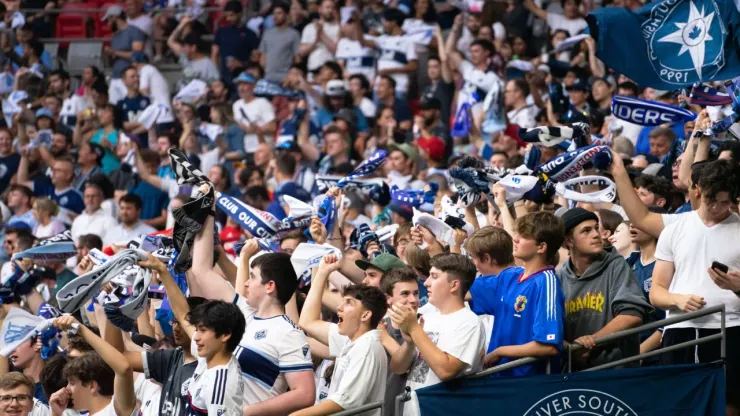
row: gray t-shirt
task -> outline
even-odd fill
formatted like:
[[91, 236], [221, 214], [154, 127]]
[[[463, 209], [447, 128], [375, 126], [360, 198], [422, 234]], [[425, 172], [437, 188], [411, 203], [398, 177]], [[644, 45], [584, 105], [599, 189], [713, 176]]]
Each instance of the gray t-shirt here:
[[294, 28], [271, 28], [264, 32], [259, 48], [259, 50], [262, 54], [266, 54], [265, 63], [265, 78], [274, 82], [282, 82], [289, 70], [300, 47], [300, 35]]
[[[111, 40], [111, 49], [117, 51], [124, 51], [128, 52], [132, 51], [132, 46], [134, 42], [139, 41], [144, 42], [146, 39], [146, 34], [136, 27], [129, 24], [125, 29], [120, 30], [114, 34]], [[128, 59], [119, 58], [115, 58], [113, 62], [112, 69], [113, 69], [112, 76], [115, 79], [120, 78], [121, 72], [131, 64]]]
[[201, 80], [207, 83], [220, 78], [220, 73], [218, 69], [211, 59], [205, 56], [199, 59], [189, 60], [184, 53], [181, 53], [179, 61], [183, 67], [181, 83], [181, 86], [185, 86], [191, 81], [195, 79]]
[[[390, 356], [387, 364], [389, 364], [384, 402], [385, 414], [392, 416], [394, 416], [395, 410], [395, 401], [396, 397], [404, 392], [407, 380], [407, 374], [400, 375], [393, 373], [390, 369]], [[387, 317], [383, 320], [386, 326], [387, 331], [392, 338], [400, 345], [404, 343], [404, 340], [400, 330], [393, 328], [390, 318]]]

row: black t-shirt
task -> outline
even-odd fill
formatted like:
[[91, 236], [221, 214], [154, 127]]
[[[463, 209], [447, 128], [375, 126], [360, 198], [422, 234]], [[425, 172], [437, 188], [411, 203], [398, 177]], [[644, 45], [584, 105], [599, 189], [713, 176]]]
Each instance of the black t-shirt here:
[[173, 349], [161, 350], [146, 352], [144, 365], [145, 371], [145, 376], [154, 380], [162, 384], [162, 392], [160, 400], [159, 411], [159, 415], [176, 416], [184, 416], [186, 413], [187, 393], [189, 382], [197, 366], [197, 360], [183, 365], [184, 351], [180, 347]]
[[438, 99], [441, 105], [440, 113], [440, 117], [444, 124], [450, 125], [451, 121], [452, 102], [454, 98], [455, 88], [453, 83], [448, 83], [441, 80], [439, 82], [431, 84], [425, 88], [420, 97], [428, 96], [433, 97]]

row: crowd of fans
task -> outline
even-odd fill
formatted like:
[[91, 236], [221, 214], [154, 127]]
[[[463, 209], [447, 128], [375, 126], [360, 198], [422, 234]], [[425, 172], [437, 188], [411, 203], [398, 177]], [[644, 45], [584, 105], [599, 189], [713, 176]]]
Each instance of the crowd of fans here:
[[[409, 0], [219, 2], [216, 16], [204, 0], [127, 1], [106, 6], [102, 19], [113, 35], [104, 48], [106, 67], [88, 67], [77, 77], [57, 67], [39, 39], [50, 36], [56, 14], [23, 10], [62, 7], [55, 1], [5, 0], [0, 3], [2, 119], [0, 123], [1, 300], [0, 415], [326, 415], [381, 401], [392, 415], [396, 396], [528, 356], [539, 361], [497, 373], [491, 377], [520, 377], [585, 369], [721, 332], [720, 315], [709, 315], [601, 345], [599, 337], [716, 305], [725, 305], [727, 414], [740, 415], [740, 216], [740, 145], [732, 131], [715, 137], [705, 134], [712, 122], [732, 113], [732, 108], [690, 105], [685, 92], [647, 89], [605, 66], [596, 55], [584, 16], [597, 7], [640, 8], [641, 1], [449, 1]], [[557, 193], [538, 175], [539, 197], [503, 184], [506, 177], [520, 181], [521, 165], [532, 167], [567, 157], [571, 150], [598, 143], [608, 146], [608, 165], [586, 164], [581, 174], [605, 179]], [[614, 116], [610, 106], [616, 94], [686, 107], [697, 115], [696, 120], [646, 128]], [[713, 362], [722, 357], [718, 341], [631, 362], [627, 367]], [[524, 133], [538, 126], [579, 128], [581, 141], [525, 142]], [[43, 318], [46, 327], [22, 326], [13, 318], [23, 311]], [[174, 83], [160, 69], [175, 62], [182, 72]], [[599, 193], [612, 184], [609, 200], [574, 196]], [[455, 171], [485, 179], [481, 190]], [[403, 406], [403, 415], [419, 413], [413, 401]], [[65, 257], [59, 248], [67, 239], [75, 250]], [[571, 363], [565, 351], [575, 345]]]

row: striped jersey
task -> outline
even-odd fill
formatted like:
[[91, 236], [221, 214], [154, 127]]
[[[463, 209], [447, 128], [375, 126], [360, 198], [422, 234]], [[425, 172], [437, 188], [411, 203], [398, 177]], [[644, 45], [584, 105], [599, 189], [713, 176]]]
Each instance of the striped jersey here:
[[211, 415], [216, 416], [241, 416], [243, 412], [244, 382], [240, 375], [241, 371], [237, 361], [233, 355], [227, 364], [207, 368], [207, 362], [205, 358], [199, 358], [197, 366], [189, 383], [187, 392], [188, 400], [186, 415], [191, 416]]
[[261, 402], [284, 393], [288, 391], [288, 385], [284, 373], [304, 371], [313, 371], [312, 360], [306, 335], [285, 315], [280, 315], [265, 319], [255, 316], [256, 311], [248, 305], [245, 298], [237, 295], [234, 302], [240, 309], [244, 315], [247, 323], [245, 332], [239, 345], [233, 353], [240, 365], [245, 386], [244, 393], [244, 404], [248, 405]]
[[[523, 345], [532, 341], [553, 345], [560, 350], [563, 344], [564, 334], [564, 296], [554, 269], [548, 268], [524, 277], [524, 269], [520, 267], [510, 267], [502, 271], [499, 275], [479, 277], [474, 282], [470, 290], [472, 299], [469, 303], [472, 311], [479, 315], [484, 314], [493, 315], [495, 320], [487, 354], [501, 346]], [[501, 373], [502, 376], [520, 376], [545, 373], [546, 361], [542, 360], [531, 365], [525, 365]], [[559, 355], [551, 361], [552, 369], [556, 369], [559, 364]], [[498, 365], [514, 360], [503, 356]]]

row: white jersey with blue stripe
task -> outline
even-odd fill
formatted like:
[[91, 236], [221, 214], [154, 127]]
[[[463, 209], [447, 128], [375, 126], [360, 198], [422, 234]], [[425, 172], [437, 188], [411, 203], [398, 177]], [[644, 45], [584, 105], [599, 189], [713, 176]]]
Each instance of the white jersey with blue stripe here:
[[[377, 70], [392, 69], [400, 68], [406, 65], [410, 61], [417, 60], [414, 38], [404, 35], [395, 36], [387, 35], [375, 36], [365, 36], [365, 38], [375, 42], [380, 53], [377, 62]], [[409, 73], [395, 73], [390, 75], [395, 80], [397, 92], [404, 92], [408, 91], [409, 83]]]
[[306, 335], [285, 315], [280, 315], [264, 319], [255, 316], [255, 310], [248, 305], [245, 298], [237, 295], [234, 302], [240, 309], [245, 316], [247, 325], [243, 338], [233, 354], [237, 358], [240, 365], [245, 383], [244, 396], [244, 403], [248, 405], [261, 402], [289, 391], [285, 376], [287, 372], [313, 371], [311, 356]]
[[191, 416], [211, 415], [216, 416], [239, 416], [243, 415], [244, 395], [244, 381], [240, 375], [241, 371], [238, 361], [232, 356], [227, 364], [207, 368], [207, 361], [203, 358], [199, 358], [197, 366], [187, 388], [188, 401], [186, 409], [186, 415]]

